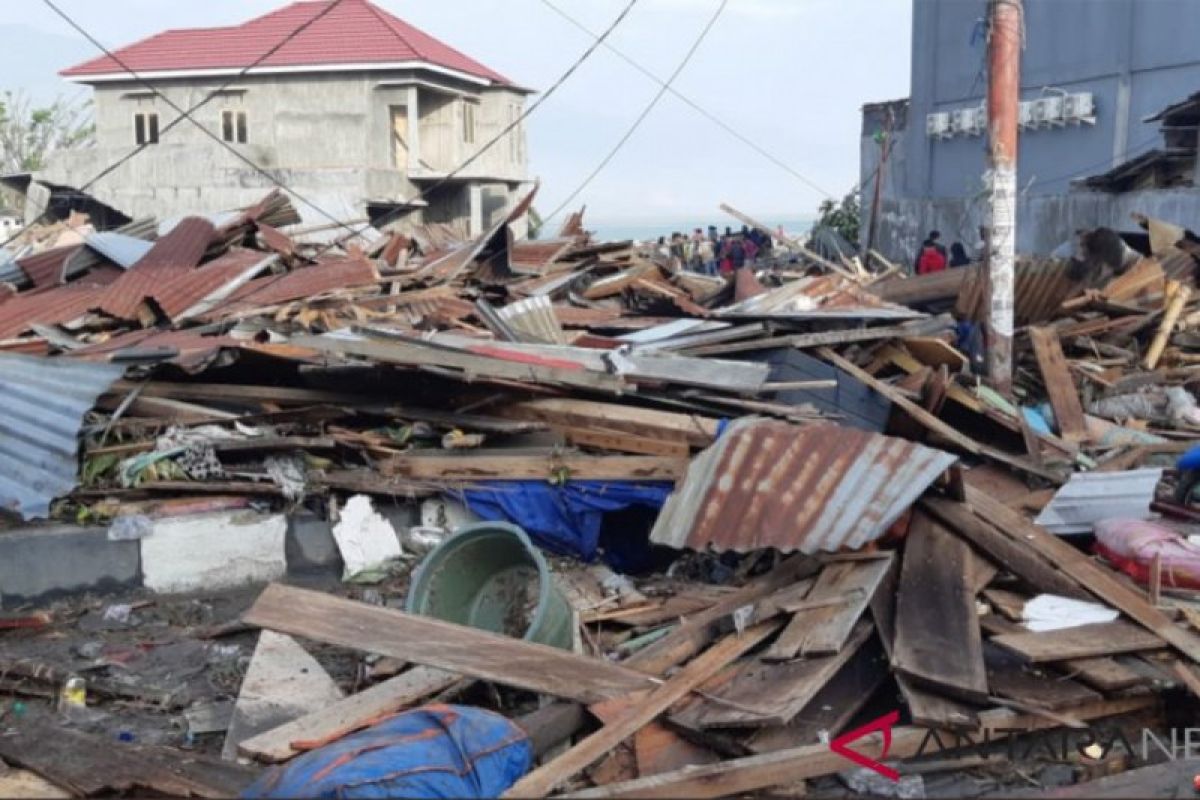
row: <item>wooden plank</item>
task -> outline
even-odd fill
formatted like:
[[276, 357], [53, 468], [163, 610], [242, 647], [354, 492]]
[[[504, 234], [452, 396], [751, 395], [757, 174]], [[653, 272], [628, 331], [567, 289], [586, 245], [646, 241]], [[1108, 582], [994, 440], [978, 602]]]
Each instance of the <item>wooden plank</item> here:
[[576, 480], [676, 480], [684, 475], [688, 462], [685, 458], [641, 456], [600, 456], [548, 453], [544, 454], [512, 455], [496, 450], [448, 454], [438, 451], [393, 456], [379, 466], [386, 475], [413, 480], [456, 481], [490, 480], [545, 480], [564, 472]]
[[[708, 748], [690, 741], [658, 722], [650, 722], [633, 736], [634, 752], [640, 776], [669, 771], [693, 764], [710, 764], [721, 760], [720, 756]], [[590, 707], [589, 711], [605, 724], [612, 722], [633, 707], [643, 702], [647, 693], [639, 692], [625, 697], [601, 702]], [[699, 689], [708, 686], [706, 681]]]
[[32, 772], [24, 770], [10, 770], [0, 767], [0, 797], [11, 798], [21, 798], [37, 800], [52, 800], [72, 798], [74, 795]]
[[268, 586], [242, 618], [250, 624], [329, 644], [371, 652], [527, 690], [589, 703], [651, 687], [650, 678], [623, 666], [553, 648], [426, 617], [415, 616], [314, 591], [274, 584]]
[[978, 558], [967, 544], [919, 510], [914, 516], [905, 545], [897, 603], [896, 636], [892, 658], [893, 669], [922, 684], [971, 702], [985, 702], [989, 695], [982, 651], [982, 642], [975, 609], [975, 591], [971, 579], [976, 568], [973, 562]]
[[[970, 506], [927, 494], [920, 502], [919, 507], [945, 523], [952, 532], [968, 541], [996, 562], [1014, 573], [1038, 592], [1053, 594], [1089, 601], [1093, 599], [1074, 579], [1057, 569], [1053, 563], [1005, 534], [985, 519], [973, 513]], [[977, 496], [979, 492], [968, 484], [966, 491], [969, 496]]]
[[670, 718], [673, 722], [690, 729], [779, 725], [786, 725], [802, 711], [841, 668], [866, 642], [872, 634], [872, 626], [865, 621], [858, 625], [841, 651], [834, 655], [782, 663], [768, 663], [756, 659], [748, 662], [728, 685], [711, 697]]
[[639, 436], [621, 431], [606, 429], [555, 426], [573, 446], [583, 446], [620, 452], [677, 458], [687, 458], [691, 452], [686, 440], [668, 441], [651, 437]]
[[746, 741], [746, 746], [755, 753], [765, 753], [819, 742], [822, 732], [826, 732], [832, 737], [839, 735], [848, 723], [869, 700], [886, 679], [889, 672], [886, 653], [879, 637], [872, 637], [837, 673], [814, 697], [807, 707], [786, 726], [773, 726], [760, 729]]
[[625, 660], [622, 665], [650, 675], [658, 675], [693, 656], [716, 637], [720, 626], [728, 621], [733, 613], [747, 606], [754, 606], [768, 596], [802, 579], [806, 571], [811, 571], [814, 567], [806, 558], [795, 556], [781, 563], [768, 574], [757, 579], [703, 611], [699, 612], [661, 639]]
[[976, 513], [987, 519], [1001, 531], [1023, 546], [1039, 553], [1086, 588], [1102, 601], [1116, 608], [1166, 641], [1194, 661], [1200, 662], [1200, 638], [1190, 631], [1178, 626], [1162, 611], [1149, 604], [1138, 590], [1122, 581], [1110, 570], [1097, 564], [1067, 543], [1047, 532], [991, 498], [967, 487], [968, 504]]
[[127, 744], [58, 726], [49, 721], [26, 718], [0, 736], [0, 757], [80, 796], [102, 794], [112, 795], [130, 792], [142, 795], [155, 793], [173, 796], [213, 798], [237, 797], [255, 779], [256, 771], [193, 752], [186, 752], [167, 747]]
[[628, 405], [566, 398], [546, 398], [513, 404], [497, 410], [498, 414], [506, 418], [538, 421], [557, 426], [584, 428], [600, 428], [625, 432], [642, 437], [674, 441], [683, 440], [694, 447], [707, 447], [715, 440], [719, 421], [710, 417], [651, 409]]
[[883, 340], [903, 336], [911, 333], [913, 329], [903, 326], [888, 326], [788, 335], [756, 339], [749, 341], [710, 345], [686, 349], [686, 354], [690, 356], [711, 356], [779, 348], [783, 347], [801, 349], [833, 345]]
[[1042, 327], [1031, 327], [1028, 332], [1062, 439], [1076, 443], [1088, 440], [1087, 428], [1077, 388], [1070, 374], [1058, 335], [1053, 329]]
[[[603, 798], [637, 798], [648, 800], [686, 797], [694, 800], [749, 794], [770, 787], [833, 774], [851, 768], [849, 762], [822, 743], [730, 760], [704, 767], [691, 768], [567, 794], [563, 796], [580, 800], [599, 800]], [[920, 753], [930, 731], [922, 727], [906, 726], [891, 730], [890, 746], [884, 755], [882, 734], [872, 734], [855, 741], [853, 749], [872, 759], [886, 758], [890, 760], [910, 758]], [[982, 726], [992, 741], [1001, 741], [1017, 730], [1039, 730], [1058, 726], [1040, 715], [1015, 712], [1009, 709], [996, 709], [980, 715]], [[1133, 712], [1156, 706], [1157, 697], [1136, 697], [1105, 701], [1072, 710], [1076, 717], [1087, 720]]]
[[1026, 667], [1019, 659], [989, 644], [985, 651], [988, 686], [993, 695], [1018, 701], [1028, 706], [1040, 707], [1052, 710], [1061, 710], [1101, 700], [1100, 694], [1071, 679], [1037, 672]]
[[[914, 724], [945, 730], [976, 730], [979, 725], [976, 709], [952, 699], [927, 691], [900, 673], [895, 672], [894, 676]], [[895, 561], [871, 604], [872, 615], [883, 646], [890, 660], [894, 652], [896, 591], [899, 581], [900, 563]]]
[[1071, 675], [1077, 677], [1082, 681], [1104, 692], [1116, 691], [1145, 683], [1147, 679], [1143, 676], [1112, 658], [1106, 657], [1066, 660], [1061, 666]]
[[924, 365], [936, 368], [944, 365], [953, 373], [962, 372], [970, 365], [967, 357], [943, 339], [934, 337], [908, 337], [903, 340], [905, 346], [912, 355]]
[[966, 452], [992, 459], [1058, 484], [1063, 482], [1062, 476], [1035, 465], [1026, 460], [982, 444], [963, 434], [909, 399], [893, 387], [876, 378], [828, 348], [822, 348], [817, 352], [824, 359], [886, 397], [924, 426]]
[[1062, 630], [1005, 634], [992, 638], [993, 642], [1026, 658], [1034, 663], [1095, 657], [1162, 648], [1166, 645], [1158, 636], [1128, 622], [1118, 620], [1110, 623], [1096, 623]]
[[[762, 657], [765, 661], [784, 661], [793, 659], [798, 655], [828, 655], [838, 653], [870, 602], [891, 564], [890, 553], [888, 558], [865, 561], [830, 563], [824, 567], [811, 591], [804, 600], [807, 609], [797, 611], [788, 625]], [[840, 599], [836, 604], [817, 607], [815, 603], [826, 602]]]
[[647, 694], [643, 700], [562, 754], [524, 776], [501, 796], [543, 798], [566, 781], [600, 759], [706, 680], [777, 631], [781, 624], [773, 621], [759, 624], [739, 635], [729, 636], [685, 666], [680, 672]]
[[281, 762], [366, 727], [383, 717], [394, 713], [448, 688], [461, 679], [458, 674], [428, 667], [415, 667], [392, 678], [326, 707], [241, 742], [238, 748], [243, 755], [267, 762]]

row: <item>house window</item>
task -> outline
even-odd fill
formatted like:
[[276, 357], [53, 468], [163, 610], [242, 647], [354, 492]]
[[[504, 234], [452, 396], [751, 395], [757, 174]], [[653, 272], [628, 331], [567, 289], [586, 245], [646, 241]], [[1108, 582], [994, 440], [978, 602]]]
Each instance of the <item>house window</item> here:
[[225, 142], [246, 144], [248, 138], [247, 129], [247, 115], [245, 111], [225, 110], [222, 113], [222, 137]]
[[475, 143], [476, 139], [476, 105], [468, 101], [464, 101], [462, 118], [463, 124], [463, 141], [469, 144]]
[[154, 144], [159, 142], [159, 133], [158, 114], [154, 112], [147, 112], [143, 113], [135, 113], [134, 118], [135, 140], [138, 145]]
[[519, 104], [509, 104], [509, 123], [512, 128], [509, 134], [509, 138], [510, 158], [513, 163], [520, 164], [523, 157], [521, 135], [521, 125], [517, 124], [521, 115], [521, 108]]

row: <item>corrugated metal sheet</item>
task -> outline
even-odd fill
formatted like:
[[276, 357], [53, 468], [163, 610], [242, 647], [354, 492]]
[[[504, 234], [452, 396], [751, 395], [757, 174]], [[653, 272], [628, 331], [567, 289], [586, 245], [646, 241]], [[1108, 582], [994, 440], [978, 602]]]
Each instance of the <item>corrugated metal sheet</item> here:
[[516, 302], [497, 310], [497, 314], [513, 328], [523, 333], [528, 334], [538, 341], [565, 345], [569, 341], [555, 313], [549, 298], [541, 295]]
[[782, 318], [798, 320], [827, 319], [911, 319], [926, 316], [909, 308], [886, 302], [867, 291], [836, 275], [803, 278], [716, 311], [716, 316], [727, 318]]
[[111, 365], [3, 354], [0, 358], [0, 393], [5, 399], [3, 412], [0, 416], [0, 506], [27, 519], [48, 517], [50, 502], [70, 492], [78, 482], [78, 433], [84, 416], [103, 392], [123, 374], [125, 368]]
[[[1014, 309], [1015, 325], [1022, 326], [1044, 322], [1058, 315], [1063, 302], [1077, 294], [1081, 285], [1068, 276], [1070, 262], [1063, 260], [1019, 260], [1015, 267]], [[976, 321], [981, 321], [986, 300], [985, 293], [986, 273], [980, 269], [973, 269], [966, 275], [959, 293], [956, 309], [957, 315]]]
[[683, 482], [668, 499], [651, 533], [652, 542], [682, 549], [748, 552], [769, 547], [808, 554], [858, 548], [879, 538], [942, 472], [957, 460], [954, 455], [904, 440], [835, 425], [794, 426], [782, 422], [743, 418], [733, 423], [717, 442], [694, 459]]
[[379, 273], [371, 263], [363, 259], [325, 260], [312, 267], [299, 268], [285, 274], [251, 280], [206, 315], [211, 318], [227, 318], [256, 309], [305, 298], [313, 298], [338, 289], [368, 286], [379, 282]]
[[93, 286], [84, 286], [72, 284], [45, 290], [37, 290], [20, 294], [0, 303], [0, 339], [7, 339], [27, 332], [33, 323], [52, 325], [66, 323], [87, 313], [94, 305], [98, 290]]
[[147, 255], [154, 246], [152, 242], [115, 232], [101, 232], [86, 237], [87, 247], [91, 248], [108, 260], [124, 268], [128, 269]]
[[158, 240], [144, 257], [136, 263], [119, 279], [98, 296], [96, 307], [112, 316], [129, 320], [135, 316], [138, 308], [147, 297], [153, 297], [156, 291], [162, 291], [199, 264], [214, 236], [215, 228], [209, 220], [197, 217], [188, 217], [175, 226], [169, 233]]
[[28, 277], [34, 287], [41, 288], [60, 285], [64, 280], [64, 270], [66, 262], [83, 246], [77, 245], [53, 248], [18, 260], [17, 264]]
[[1073, 474], [1034, 521], [1057, 535], [1091, 533], [1095, 522], [1109, 518], [1148, 519], [1151, 515], [1150, 506], [1163, 473], [1162, 468], [1147, 468], [1120, 472], [1094, 472]]
[[573, 248], [575, 243], [573, 239], [553, 239], [551, 240], [521, 241], [514, 243], [510, 250], [510, 256], [511, 264], [514, 270], [525, 273], [542, 274], [560, 258]]
[[198, 268], [185, 271], [156, 288], [149, 295], [169, 319], [176, 320], [189, 311], [199, 311], [197, 307], [206, 304], [216, 305], [222, 296], [227, 297], [276, 260], [279, 256], [254, 250], [236, 249]]
[[[143, 363], [161, 361], [179, 366], [189, 373], [201, 371], [211, 364], [224, 348], [238, 348], [242, 344], [239, 340], [225, 336], [205, 336], [195, 330], [165, 331], [154, 329], [144, 329], [120, 334], [104, 342], [93, 344], [70, 352], [62, 357], [77, 358], [88, 361], [119, 361]], [[162, 356], [156, 359], [156, 352]]]

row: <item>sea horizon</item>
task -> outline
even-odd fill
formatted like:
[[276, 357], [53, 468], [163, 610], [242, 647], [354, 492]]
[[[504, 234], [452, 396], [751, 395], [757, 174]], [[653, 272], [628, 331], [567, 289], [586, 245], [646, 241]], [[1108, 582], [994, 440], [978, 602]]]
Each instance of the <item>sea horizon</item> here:
[[[737, 232], [743, 225], [720, 215], [707, 219], [671, 219], [642, 221], [602, 220], [588, 220], [585, 216], [584, 227], [594, 233], [596, 239], [602, 241], [622, 241], [627, 240], [652, 241], [664, 236], [668, 237], [675, 232], [688, 234], [698, 227], [706, 230], [709, 225], [716, 225], [722, 233], [727, 226]], [[790, 236], [809, 232], [816, 217], [776, 216], [763, 216], [760, 221], [770, 226], [772, 230], [781, 225]]]

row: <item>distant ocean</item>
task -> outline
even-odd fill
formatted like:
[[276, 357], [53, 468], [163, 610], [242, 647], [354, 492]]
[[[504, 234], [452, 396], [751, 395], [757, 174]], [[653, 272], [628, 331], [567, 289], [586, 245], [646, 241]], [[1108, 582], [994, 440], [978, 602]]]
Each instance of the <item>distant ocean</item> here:
[[[727, 226], [738, 232], [742, 225], [722, 215], [717, 215], [707, 220], [680, 220], [649, 223], [607, 222], [600, 220], [585, 220], [585, 227], [596, 232], [596, 238], [602, 241], [621, 241], [630, 239], [642, 241], [655, 241], [661, 236], [669, 237], [673, 232], [689, 233], [698, 227], [707, 230], [708, 225], [716, 225], [722, 233]], [[806, 233], [812, 228], [813, 218], [785, 218], [765, 217], [759, 221], [771, 226], [772, 230], [781, 224], [787, 234], [797, 234]]]

